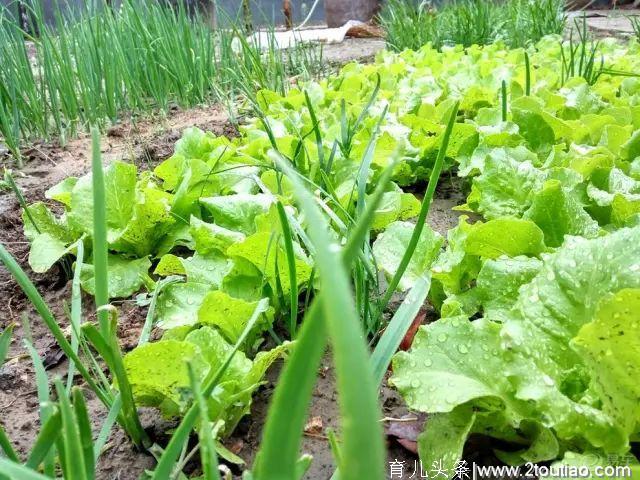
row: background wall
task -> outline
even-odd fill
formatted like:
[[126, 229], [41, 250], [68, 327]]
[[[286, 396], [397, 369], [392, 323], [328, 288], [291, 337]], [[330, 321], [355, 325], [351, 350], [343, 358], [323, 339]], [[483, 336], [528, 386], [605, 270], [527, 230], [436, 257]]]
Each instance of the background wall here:
[[[254, 20], [256, 24], [274, 23], [278, 25], [284, 24], [284, 18], [282, 12], [282, 0], [251, 0], [252, 8], [254, 15]], [[87, 0], [34, 0], [43, 3], [48, 20], [52, 22], [53, 16], [53, 12], [56, 5], [61, 6], [66, 9], [71, 9], [78, 8], [85, 4]], [[306, 16], [313, 3], [313, 0], [291, 0], [294, 16], [294, 23], [300, 23]], [[219, 7], [232, 17], [236, 16], [240, 7], [240, 0], [217, 0]], [[312, 23], [323, 23], [325, 17], [323, 0], [320, 0], [312, 18]], [[11, 8], [15, 11], [16, 0], [0, 0], [0, 5], [7, 6]], [[195, 7], [198, 3], [203, 4], [207, 0], [180, 0], [191, 6]], [[118, 0], [111, 2], [117, 6]], [[156, 0], [140, 0], [143, 1], [158, 1]]]

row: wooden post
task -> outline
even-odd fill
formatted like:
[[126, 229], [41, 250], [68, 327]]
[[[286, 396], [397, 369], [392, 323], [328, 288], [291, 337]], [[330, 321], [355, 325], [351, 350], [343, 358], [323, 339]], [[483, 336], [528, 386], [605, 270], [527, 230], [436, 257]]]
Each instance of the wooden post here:
[[247, 33], [251, 33], [254, 29], [253, 26], [251, 9], [250, 4], [250, 0], [242, 0], [242, 8], [244, 23], [245, 28]]
[[290, 0], [283, 0], [283, 13], [285, 18], [285, 22], [287, 30], [292, 30], [293, 28], [293, 12], [291, 2]]

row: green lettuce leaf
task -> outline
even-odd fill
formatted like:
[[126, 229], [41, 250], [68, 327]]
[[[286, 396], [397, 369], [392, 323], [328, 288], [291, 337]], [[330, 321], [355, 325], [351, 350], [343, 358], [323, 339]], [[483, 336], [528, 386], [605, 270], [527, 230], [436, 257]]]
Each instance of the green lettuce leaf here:
[[157, 325], [166, 330], [177, 327], [195, 325], [198, 320], [198, 312], [206, 295], [211, 289], [209, 285], [191, 282], [170, 285], [163, 289], [158, 298], [156, 310], [156, 317]]
[[[153, 282], [149, 276], [148, 272], [151, 266], [150, 260], [146, 257], [135, 259], [130, 259], [117, 255], [108, 254], [108, 288], [109, 298], [126, 298], [131, 296], [145, 286], [151, 290], [153, 287]], [[95, 294], [95, 286], [94, 267], [90, 264], [83, 264], [81, 274], [81, 285], [84, 290], [93, 295]]]
[[530, 207], [533, 200], [534, 193], [542, 187], [545, 175], [528, 160], [521, 162], [510, 155], [499, 157], [491, 154], [485, 158], [484, 170], [480, 176], [474, 178], [472, 191], [467, 201], [468, 206], [473, 210], [483, 214], [486, 219], [492, 219], [507, 216], [520, 217]]
[[167, 417], [177, 416], [185, 410], [189, 402], [190, 380], [186, 362], [190, 362], [197, 377], [202, 379], [208, 372], [210, 367], [195, 344], [182, 341], [170, 340], [164, 340], [157, 342], [145, 344], [136, 348], [124, 357], [124, 364], [135, 399], [138, 405], [156, 407]]
[[[378, 236], [373, 245], [372, 250], [378, 266], [385, 274], [389, 278], [393, 277], [408, 246], [415, 225], [408, 222], [394, 222], [382, 233]], [[429, 227], [425, 225], [412, 258], [398, 285], [398, 291], [404, 291], [409, 290], [419, 278], [426, 274], [437, 257], [443, 244], [443, 238]]]
[[215, 224], [205, 222], [197, 218], [192, 216], [190, 220], [190, 233], [195, 242], [195, 251], [201, 254], [208, 254], [215, 251], [224, 252], [233, 244], [241, 242], [247, 237], [242, 233], [230, 230]]
[[[201, 306], [198, 312], [198, 320], [199, 324], [214, 326], [220, 331], [228, 342], [235, 344], [245, 328], [248, 321], [251, 317], [259, 302], [248, 302], [244, 300], [232, 297], [223, 291], [216, 290], [208, 293], [204, 298]], [[255, 328], [249, 338], [248, 344], [252, 345], [257, 336], [262, 333], [270, 327], [273, 321], [274, 313], [273, 308], [270, 307], [256, 324]]]
[[200, 198], [200, 202], [211, 215], [215, 224], [230, 230], [238, 231], [246, 235], [250, 235], [256, 232], [255, 218], [259, 215], [267, 212], [270, 206], [275, 200], [272, 195], [264, 194], [251, 195], [249, 194], [237, 194], [217, 197]]
[[[165, 417], [181, 415], [193, 401], [186, 362], [190, 362], [198, 380], [203, 381], [208, 372], [219, 370], [233, 347], [215, 328], [205, 326], [190, 332], [181, 340], [163, 340], [138, 347], [124, 357], [125, 368], [130, 380], [135, 399], [141, 405], [158, 408]], [[221, 436], [232, 432], [238, 422], [249, 410], [253, 393], [262, 384], [264, 376], [269, 366], [289, 349], [291, 344], [286, 343], [266, 352], [259, 353], [253, 361], [249, 359], [240, 351], [236, 353], [208, 400], [209, 416], [213, 422], [223, 422]]]
[[28, 262], [32, 270], [37, 273], [43, 273], [47, 271], [57, 262], [67, 254], [75, 249], [75, 243], [71, 246], [55, 237], [47, 233], [43, 233], [36, 236], [32, 241], [28, 259]]
[[502, 255], [512, 256], [525, 255], [536, 256], [543, 252], [545, 248], [542, 230], [536, 224], [529, 220], [514, 218], [498, 218], [485, 223], [479, 222], [473, 225], [468, 234], [465, 243], [465, 249], [468, 254], [486, 258], [495, 259]]
[[[284, 296], [288, 296], [292, 284], [289, 273], [286, 253], [274, 234], [262, 231], [249, 236], [242, 242], [230, 246], [227, 250], [227, 255], [233, 258], [239, 258], [249, 262], [264, 275], [267, 281], [271, 286], [273, 292], [277, 292], [276, 280], [278, 277]], [[295, 282], [298, 287], [307, 283], [311, 274], [311, 268], [307, 260], [297, 256], [295, 260], [296, 270], [296, 277]]]
[[[640, 289], [623, 289], [610, 297], [604, 298], [600, 304], [592, 322], [584, 325], [573, 340], [572, 344], [582, 356], [592, 375], [592, 388], [603, 403], [603, 411], [612, 416], [618, 424], [623, 425], [629, 435], [635, 433], [640, 419], [640, 405], [637, 400], [640, 396], [640, 332]], [[640, 262], [631, 266], [640, 271]]]
[[[508, 311], [502, 310], [501, 323], [484, 318], [471, 322], [465, 317], [444, 318], [420, 329], [410, 352], [400, 352], [394, 356], [391, 383], [397, 387], [411, 408], [430, 413], [448, 413], [464, 405], [471, 405], [483, 412], [483, 419], [472, 428], [474, 432], [504, 437], [511, 427], [511, 436], [525, 434], [530, 445], [516, 456], [507, 454], [504, 459], [512, 461], [526, 460], [529, 456], [548, 459], [557, 454], [551, 434], [562, 444], [581, 442], [586, 447], [616, 454], [626, 452], [638, 421], [636, 364], [637, 322], [634, 327], [640, 282], [640, 226], [593, 239], [569, 237], [556, 253], [543, 255], [542, 267], [523, 272], [525, 277], [534, 275], [531, 281], [519, 287], [516, 300]], [[460, 455], [455, 444], [450, 449], [452, 456]], [[536, 425], [525, 432], [524, 425]], [[433, 439], [443, 433], [432, 432]]]
[[593, 238], [599, 234], [600, 229], [597, 223], [584, 209], [574, 196], [563, 190], [561, 181], [555, 180], [548, 180], [540, 191], [535, 194], [530, 208], [524, 213], [524, 217], [536, 223], [544, 233], [544, 239], [546, 244], [551, 247], [558, 247], [562, 245], [565, 235], [575, 235]]

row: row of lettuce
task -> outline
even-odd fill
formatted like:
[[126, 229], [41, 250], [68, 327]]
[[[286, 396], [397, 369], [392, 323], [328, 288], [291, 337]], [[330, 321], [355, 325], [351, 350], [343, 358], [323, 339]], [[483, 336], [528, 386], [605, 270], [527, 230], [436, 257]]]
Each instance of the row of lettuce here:
[[[546, 37], [529, 51], [532, 69], [527, 75], [523, 49], [509, 50], [502, 45], [434, 50], [429, 45], [416, 52], [381, 53], [372, 65], [348, 64], [338, 75], [282, 95], [263, 90], [257, 97], [263, 116], [250, 121], [233, 140], [190, 129], [176, 145], [175, 154], [150, 172], [116, 161], [105, 169], [108, 222], [110, 297], [126, 299], [142, 289], [152, 293], [160, 277], [181, 278], [162, 287], [155, 310], [155, 324], [165, 331], [162, 340], [135, 348], [124, 360], [139, 404], [159, 407], [165, 415], [179, 415], [190, 401], [187, 360], [201, 377], [218, 366], [263, 298], [270, 299], [258, 324], [210, 400], [211, 418], [218, 421], [220, 436], [229, 433], [246, 412], [268, 366], [290, 348], [289, 342], [256, 354], [276, 321], [287, 317], [291, 292], [314, 291], [313, 251], [305, 235], [305, 219], [296, 209], [289, 184], [274, 168], [275, 151], [288, 158], [308, 180], [340, 240], [356, 201], [357, 181], [370, 139], [378, 132], [367, 175], [369, 192], [385, 168], [395, 163], [393, 181], [376, 214], [373, 226], [373, 263], [387, 275], [393, 275], [408, 244], [420, 201], [401, 189], [426, 181], [442, 141], [444, 124], [456, 99], [462, 105], [447, 152], [447, 165], [467, 180], [470, 190], [459, 225], [448, 232], [447, 241], [427, 226], [398, 290], [407, 291], [420, 276], [432, 275], [431, 300], [443, 318], [419, 330], [411, 351], [395, 355], [391, 381], [412, 409], [432, 414], [418, 445], [423, 462], [445, 459], [451, 468], [460, 457], [468, 434], [482, 433], [517, 446], [496, 454], [509, 464], [560, 459], [579, 463], [585, 454], [626, 454], [638, 430], [640, 271], [640, 78], [602, 75], [593, 86], [580, 77], [562, 83], [560, 38]], [[44, 203], [32, 204], [24, 217], [26, 234], [31, 242], [29, 261], [35, 272], [46, 272], [82, 238], [90, 249], [92, 206], [91, 177], [68, 178], [48, 191], [46, 197], [62, 205], [63, 214], [55, 216]], [[630, 73], [640, 68], [640, 46], [605, 40], [599, 47], [607, 66]], [[280, 211], [283, 205], [293, 243], [295, 274], [292, 278]], [[93, 292], [91, 259], [82, 266], [82, 287]], [[501, 108], [501, 81], [507, 85], [507, 110]], [[531, 95], [524, 94], [529, 76]]]

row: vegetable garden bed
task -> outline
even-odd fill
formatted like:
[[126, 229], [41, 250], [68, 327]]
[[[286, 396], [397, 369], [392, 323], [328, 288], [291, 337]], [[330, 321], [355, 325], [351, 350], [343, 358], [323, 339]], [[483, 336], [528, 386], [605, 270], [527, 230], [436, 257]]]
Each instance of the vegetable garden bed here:
[[[304, 84], [284, 95], [262, 90], [255, 99], [257, 115], [232, 139], [189, 128], [176, 144], [174, 155], [150, 170], [116, 160], [105, 167], [101, 181], [98, 151], [94, 155], [94, 175], [67, 178], [44, 193], [55, 213], [43, 202], [32, 203], [23, 214], [24, 233], [31, 243], [28, 262], [36, 274], [64, 265], [75, 278], [71, 319], [79, 322], [79, 289], [95, 295], [98, 306], [111, 302], [148, 307], [147, 317], [132, 320], [142, 331], [121, 363], [99, 339], [115, 338], [106, 308], [99, 309], [99, 326], [73, 330], [71, 340], [95, 347], [119, 385], [121, 394], [97, 373], [98, 395], [112, 410], [117, 398], [157, 410], [166, 418], [185, 418], [174, 433], [154, 475], [177, 464], [199, 475], [200, 466], [179, 455], [181, 428], [190, 433], [197, 411], [208, 413], [196, 427], [206, 475], [213, 450], [229, 462], [235, 442], [213, 443], [233, 436], [272, 363], [288, 357], [282, 377], [275, 383], [274, 407], [269, 413], [254, 478], [291, 478], [307, 461], [296, 462], [303, 417], [294, 415], [308, 405], [318, 364], [330, 342], [344, 430], [324, 432], [345, 478], [384, 478], [381, 413], [371, 398], [401, 340], [427, 297], [435, 312], [418, 332], [409, 351], [395, 354], [389, 385], [397, 390], [410, 410], [429, 415], [416, 445], [424, 466], [437, 462], [450, 473], [460, 459], [518, 464], [527, 462], [610, 463], [612, 457], [632, 459], [637, 427], [640, 267], [640, 111], [638, 104], [640, 48], [637, 42], [563, 43], [551, 35], [529, 49], [507, 49], [501, 44], [381, 53], [373, 65], [350, 64], [326, 80]], [[443, 193], [452, 174], [468, 195], [454, 210], [466, 213], [443, 235], [425, 223], [438, 182]], [[131, 412], [119, 421], [142, 446], [149, 445]], [[479, 457], [469, 435], [482, 435], [491, 441], [494, 458]], [[167, 439], [154, 430], [150, 439], [165, 447]], [[363, 338], [370, 339], [373, 353], [369, 359]]]

